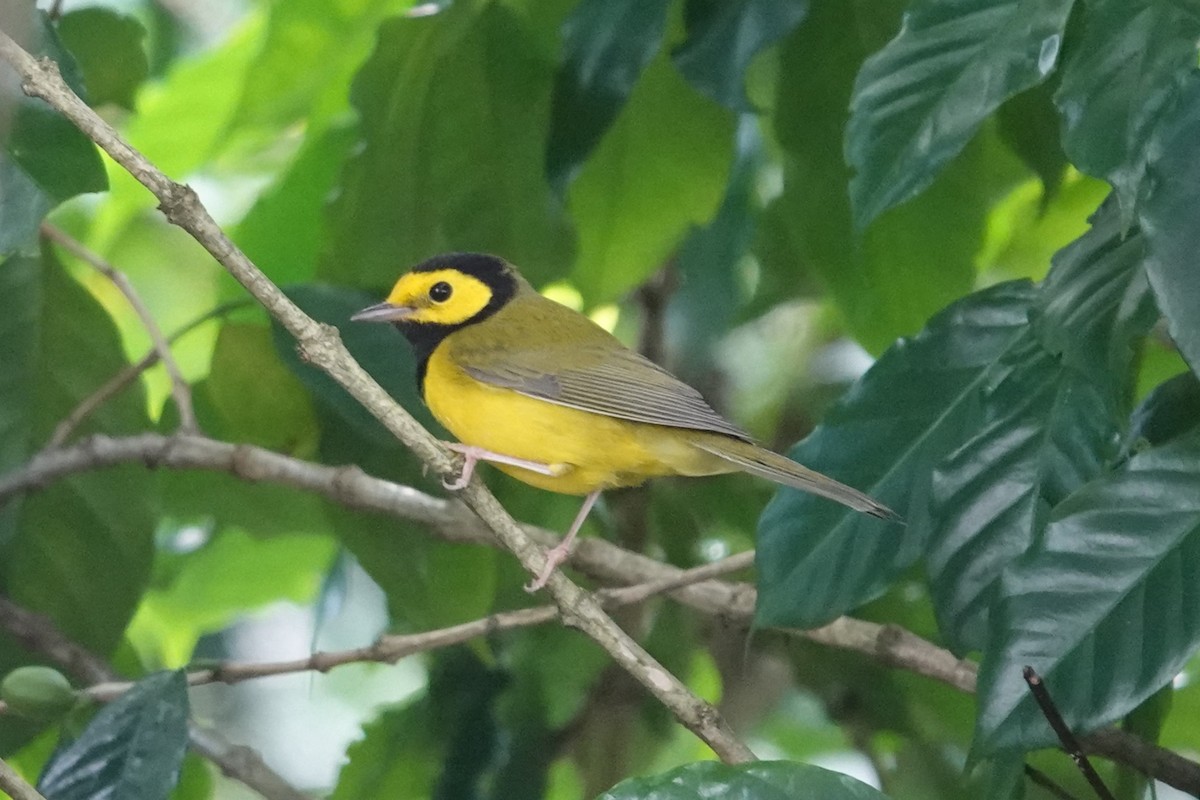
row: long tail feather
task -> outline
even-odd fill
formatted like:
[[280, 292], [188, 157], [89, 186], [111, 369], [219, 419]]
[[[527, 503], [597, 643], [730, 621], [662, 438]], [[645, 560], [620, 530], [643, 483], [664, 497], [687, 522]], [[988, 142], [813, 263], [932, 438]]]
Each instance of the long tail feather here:
[[791, 487], [833, 500], [853, 509], [879, 518], [897, 521], [901, 518], [893, 511], [866, 494], [780, 455], [750, 443], [726, 437], [713, 436], [694, 442], [695, 446], [736, 466], [743, 471]]

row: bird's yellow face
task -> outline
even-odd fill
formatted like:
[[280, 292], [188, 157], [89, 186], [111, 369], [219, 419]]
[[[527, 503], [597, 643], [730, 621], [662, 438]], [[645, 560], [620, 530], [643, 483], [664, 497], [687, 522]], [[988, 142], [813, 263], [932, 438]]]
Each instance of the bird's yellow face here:
[[400, 320], [411, 323], [439, 325], [458, 325], [466, 322], [481, 312], [493, 298], [494, 293], [491, 287], [478, 278], [453, 268], [446, 268], [428, 272], [411, 272], [401, 277], [386, 299], [386, 303], [395, 308]]

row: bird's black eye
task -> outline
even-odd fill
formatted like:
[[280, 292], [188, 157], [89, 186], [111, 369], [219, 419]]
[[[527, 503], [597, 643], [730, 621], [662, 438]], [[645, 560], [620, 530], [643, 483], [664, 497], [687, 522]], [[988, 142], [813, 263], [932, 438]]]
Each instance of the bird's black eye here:
[[432, 286], [429, 291], [429, 295], [432, 300], [439, 303], [444, 302], [449, 299], [452, 293], [452, 287], [448, 282], [440, 281]]

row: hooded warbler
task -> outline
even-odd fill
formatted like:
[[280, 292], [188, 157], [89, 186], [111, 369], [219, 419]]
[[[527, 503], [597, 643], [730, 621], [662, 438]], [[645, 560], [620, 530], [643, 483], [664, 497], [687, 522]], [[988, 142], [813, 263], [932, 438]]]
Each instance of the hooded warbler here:
[[671, 475], [698, 476], [743, 471], [842, 503], [850, 508], [885, 519], [897, 518], [890, 509], [863, 493], [755, 444], [750, 436], [714, 412], [697, 391], [628, 347], [587, 317], [539, 294], [510, 263], [491, 255], [458, 252], [428, 259], [400, 278], [385, 301], [354, 314], [353, 321], [392, 322], [414, 347], [420, 393], [435, 417], [464, 444], [450, 446], [465, 457], [461, 477], [445, 486], [458, 490], [466, 485], [478, 460], [488, 461], [526, 484], [553, 491], [587, 496], [564, 540], [547, 553], [546, 568], [528, 588], [531, 592], [543, 586], [555, 567], [567, 558], [572, 541], [602, 490], [639, 485], [651, 477]]

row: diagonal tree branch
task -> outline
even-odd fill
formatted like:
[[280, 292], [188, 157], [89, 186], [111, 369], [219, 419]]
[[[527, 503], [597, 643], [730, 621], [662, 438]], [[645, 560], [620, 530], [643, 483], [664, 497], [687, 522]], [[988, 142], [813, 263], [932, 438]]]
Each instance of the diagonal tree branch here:
[[0, 760], [0, 790], [8, 794], [14, 800], [48, 800], [18, 774], [7, 762]]
[[[0, 32], [0, 55], [18, 71], [24, 93], [44, 100], [75, 125], [159, 199], [159, 207], [169, 221], [187, 231], [295, 337], [302, 356], [329, 374], [424, 462], [443, 475], [450, 471], [450, 458], [437, 442], [364, 371], [343, 345], [335, 328], [317, 323], [296, 306], [233, 243], [210, 216], [191, 187], [171, 181], [70, 90], [52, 59], [34, 58], [5, 34]], [[594, 599], [560, 572], [552, 575], [548, 587], [565, 625], [578, 629], [591, 638], [671, 711], [675, 718], [708, 745], [724, 762], [737, 763], [754, 760], [754, 754], [737, 738], [714, 707], [697, 696], [606, 615]], [[461, 491], [465, 503], [478, 514], [530, 574], [539, 575], [546, 563], [545, 553], [519, 526], [477, 479]]]

